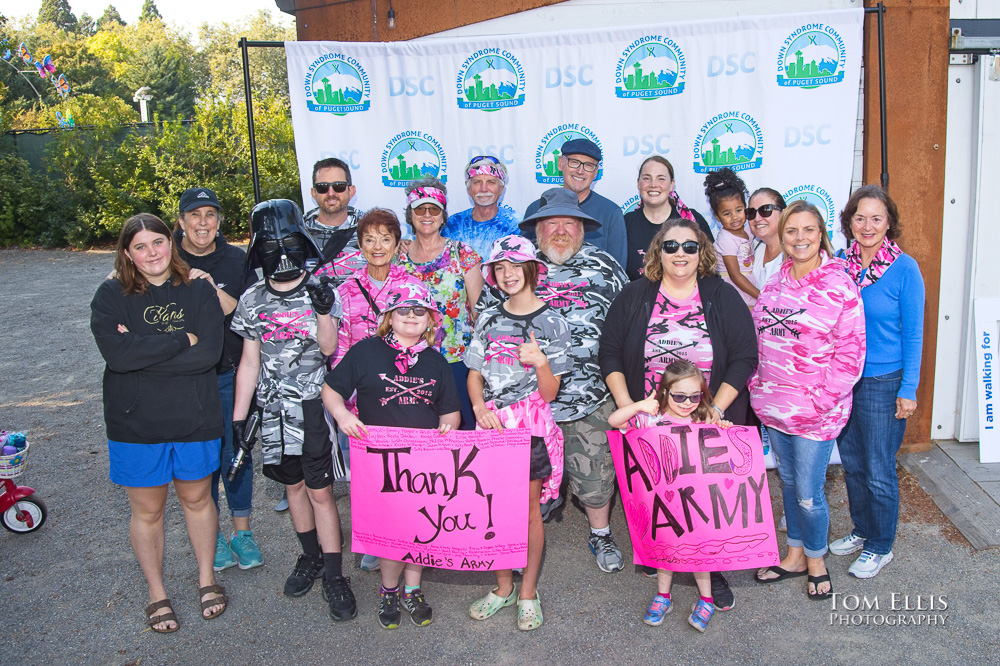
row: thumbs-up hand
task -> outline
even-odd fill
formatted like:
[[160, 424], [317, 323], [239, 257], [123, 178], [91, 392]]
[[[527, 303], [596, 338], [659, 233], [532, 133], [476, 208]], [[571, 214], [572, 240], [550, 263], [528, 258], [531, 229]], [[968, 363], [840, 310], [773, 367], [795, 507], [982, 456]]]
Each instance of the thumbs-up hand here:
[[526, 342], [518, 346], [518, 359], [522, 364], [537, 367], [547, 365], [548, 361], [547, 357], [541, 350], [535, 338], [533, 330], [530, 334], [530, 342]]

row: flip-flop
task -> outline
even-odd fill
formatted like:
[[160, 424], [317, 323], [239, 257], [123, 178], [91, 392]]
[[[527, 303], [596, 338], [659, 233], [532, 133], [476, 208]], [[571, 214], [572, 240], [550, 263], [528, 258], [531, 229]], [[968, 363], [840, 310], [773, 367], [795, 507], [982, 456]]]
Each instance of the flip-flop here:
[[767, 578], [769, 579], [760, 578], [758, 574], [753, 575], [757, 583], [768, 584], [776, 582], [790, 578], [806, 576], [808, 574], [807, 570], [799, 571], [789, 571], [784, 569], [777, 565], [774, 565], [767, 568], [768, 572], [769, 571], [778, 575], [774, 578]]
[[[818, 576], [809, 575], [806, 582], [813, 584], [817, 594], [809, 593], [807, 588], [807, 595], [810, 600], [815, 601], [829, 599], [833, 592], [832, 582], [829, 573]], [[824, 593], [818, 593], [818, 586], [823, 582], [830, 582], [830, 589]]]

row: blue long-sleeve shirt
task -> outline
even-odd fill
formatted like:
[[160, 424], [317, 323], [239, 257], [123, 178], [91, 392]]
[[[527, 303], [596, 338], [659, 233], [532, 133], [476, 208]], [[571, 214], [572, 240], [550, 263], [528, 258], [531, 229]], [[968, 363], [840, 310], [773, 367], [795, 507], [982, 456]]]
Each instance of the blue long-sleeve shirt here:
[[[628, 252], [627, 245], [627, 236], [623, 213], [620, 207], [610, 200], [593, 191], [587, 197], [580, 205], [581, 210], [601, 223], [601, 228], [584, 234], [586, 241], [611, 254], [623, 268], [626, 264]], [[536, 200], [527, 207], [524, 218], [534, 214], [540, 207], [540, 201]], [[526, 233], [525, 236], [531, 239], [535, 238], [534, 233]]]
[[863, 376], [868, 377], [884, 375], [903, 368], [902, 383], [897, 397], [915, 401], [920, 372], [922, 347], [925, 294], [924, 284], [917, 262], [908, 254], [901, 254], [877, 282], [861, 289], [866, 323], [867, 350]]

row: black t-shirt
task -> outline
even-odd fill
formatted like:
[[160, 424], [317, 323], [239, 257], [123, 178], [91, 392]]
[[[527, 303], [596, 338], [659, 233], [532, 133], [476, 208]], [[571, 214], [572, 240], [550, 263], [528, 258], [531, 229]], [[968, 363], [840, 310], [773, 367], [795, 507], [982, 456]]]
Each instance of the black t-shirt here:
[[380, 337], [372, 337], [356, 343], [326, 376], [325, 383], [347, 400], [356, 390], [359, 419], [366, 425], [428, 429], [436, 429], [439, 424], [439, 415], [460, 411], [460, 404], [452, 370], [445, 358], [436, 350], [428, 348], [418, 353], [418, 359], [405, 374], [400, 372], [395, 364], [397, 352]]
[[[175, 245], [181, 258], [192, 268], [201, 270], [211, 275], [217, 286], [231, 297], [238, 301], [248, 285], [244, 281], [244, 266], [246, 262], [246, 254], [241, 248], [228, 244], [221, 235], [217, 237], [215, 250], [207, 255], [193, 255], [184, 250], [181, 244], [182, 234], [177, 230], [174, 234]], [[225, 318], [225, 335], [223, 352], [216, 369], [220, 374], [236, 367], [239, 363], [242, 354], [243, 338], [230, 330], [233, 313], [229, 313]]]
[[[629, 280], [633, 281], [641, 277], [645, 259], [645, 255], [653, 238], [663, 226], [651, 222], [646, 218], [641, 207], [631, 211], [624, 216], [627, 239], [627, 259], [625, 270]], [[701, 229], [707, 236], [710, 242], [714, 242], [714, 236], [710, 227], [702, 215], [695, 210], [691, 209], [696, 221]], [[669, 219], [677, 219], [681, 217], [675, 206]]]

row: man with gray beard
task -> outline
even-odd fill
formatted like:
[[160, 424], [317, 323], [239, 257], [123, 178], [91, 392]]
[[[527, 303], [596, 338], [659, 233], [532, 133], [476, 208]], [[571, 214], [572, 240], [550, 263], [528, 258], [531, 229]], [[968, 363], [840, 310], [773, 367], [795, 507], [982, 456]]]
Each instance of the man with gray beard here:
[[[582, 211], [577, 196], [566, 188], [553, 188], [542, 194], [537, 211], [519, 225], [522, 231], [535, 231], [539, 248], [539, 257], [548, 267], [547, 279], [535, 290], [538, 296], [566, 318], [570, 324], [574, 369], [563, 375], [559, 393], [551, 405], [553, 416], [563, 429], [565, 438], [565, 470], [569, 492], [575, 494], [585, 509], [590, 526], [589, 545], [601, 570], [609, 573], [623, 569], [625, 561], [610, 531], [610, 502], [615, 490], [615, 472], [606, 435], [608, 417], [615, 407], [598, 367], [598, 341], [610, 304], [628, 281], [619, 263], [608, 253], [585, 241], [584, 233], [600, 229], [600, 223]], [[477, 310], [496, 304], [503, 297], [492, 289], [484, 289]]]
[[468, 244], [483, 258], [488, 257], [494, 241], [505, 236], [518, 234], [519, 214], [507, 205], [501, 203], [508, 178], [507, 168], [498, 158], [488, 155], [480, 155], [472, 158], [466, 166], [464, 173], [467, 192], [474, 205], [469, 209], [450, 215], [440, 235]]

